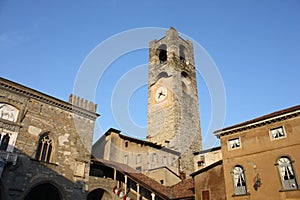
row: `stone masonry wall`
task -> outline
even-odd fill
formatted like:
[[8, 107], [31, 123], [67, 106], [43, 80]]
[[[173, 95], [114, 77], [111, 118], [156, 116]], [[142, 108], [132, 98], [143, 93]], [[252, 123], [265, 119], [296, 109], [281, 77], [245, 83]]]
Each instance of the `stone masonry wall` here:
[[[1, 179], [1, 193], [3, 199], [23, 199], [26, 195], [33, 187], [45, 182], [50, 183], [57, 187], [61, 194], [63, 199], [84, 199], [87, 193], [89, 172], [90, 155], [94, 124], [97, 114], [80, 108], [72, 108], [72, 105], [54, 98], [9, 81], [0, 79], [0, 102], [5, 102], [20, 109], [21, 112], [16, 123], [20, 127], [16, 143], [14, 149], [14, 153], [18, 155], [17, 165], [7, 164]], [[36, 159], [36, 152], [40, 135], [47, 132], [53, 141], [53, 145], [50, 162], [43, 162]], [[0, 119], [5, 124], [9, 122]]]

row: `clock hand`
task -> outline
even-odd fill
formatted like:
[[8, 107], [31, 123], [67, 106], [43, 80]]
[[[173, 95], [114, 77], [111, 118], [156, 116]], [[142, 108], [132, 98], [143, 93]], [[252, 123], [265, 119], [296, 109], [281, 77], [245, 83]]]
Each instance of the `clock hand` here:
[[162, 91], [157, 95], [159, 95], [158, 98], [162, 97], [160, 96], [165, 96], [165, 93], [164, 95]]

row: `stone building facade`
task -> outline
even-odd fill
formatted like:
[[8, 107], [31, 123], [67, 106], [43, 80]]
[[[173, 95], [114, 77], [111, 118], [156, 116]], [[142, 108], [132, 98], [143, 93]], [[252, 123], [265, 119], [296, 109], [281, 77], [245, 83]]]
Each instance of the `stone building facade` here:
[[141, 140], [124, 135], [119, 130], [110, 129], [92, 146], [95, 119], [99, 116], [96, 112], [97, 105], [71, 94], [68, 102], [63, 101], [0, 77], [0, 200], [84, 200], [111, 200], [115, 199], [138, 200], [171, 200], [175, 199], [198, 200], [225, 199], [248, 200], [253, 199], [292, 200], [300, 199], [299, 181], [300, 177], [300, 105], [269, 114], [252, 120], [216, 131], [215, 135], [221, 140], [221, 146], [202, 151], [198, 101], [192, 43], [180, 37], [175, 29], [171, 27], [164, 38], [150, 42], [150, 51], [148, 97], [148, 130], [147, 140]]
[[211, 165], [212, 164], [221, 160], [222, 160], [222, 155], [221, 146], [217, 146], [219, 147], [215, 147], [208, 149], [207, 149], [197, 152], [194, 153], [194, 171], [197, 171], [201, 169]]
[[[194, 170], [194, 157], [193, 153], [198, 152], [202, 149], [202, 143], [200, 125], [200, 116], [198, 102], [198, 95], [194, 62], [194, 57], [193, 46], [190, 41], [182, 39], [174, 28], [170, 28], [166, 33], [166, 36], [157, 41], [156, 39], [149, 43], [149, 70], [148, 93], [148, 131], [146, 141], [133, 138], [120, 134], [120, 131], [111, 129], [93, 145], [93, 155], [99, 158], [127, 164], [133, 168], [138, 169], [152, 178], [166, 185], [170, 185], [175, 184], [189, 176]], [[165, 178], [157, 178], [160, 176]]]
[[190, 41], [182, 39], [174, 28], [171, 28], [167, 31], [166, 36], [158, 40], [154, 40], [150, 42], [149, 53], [150, 58], [149, 63], [148, 98], [148, 129], [147, 140], [151, 142], [158, 143], [181, 153], [180, 170], [188, 175], [193, 172], [193, 153], [202, 150], [200, 123], [200, 118], [198, 100], [198, 95], [196, 79], [196, 72], [194, 62], [194, 55], [193, 46]]
[[223, 161], [223, 170], [226, 189], [226, 198], [235, 200], [256, 199], [289, 200], [300, 199], [300, 190], [299, 186], [300, 174], [300, 136], [300, 105], [269, 114], [246, 122], [216, 131], [215, 134], [221, 141]]
[[1, 194], [0, 198], [3, 200], [32, 200], [41, 199], [48, 200], [85, 199], [88, 192], [89, 172], [92, 140], [94, 128], [94, 123], [98, 115], [96, 112], [96, 105], [74, 96], [70, 96], [70, 102], [65, 102], [50, 96], [2, 78], [0, 78], [0, 129], [1, 141], [0, 148]]
[[138, 171], [147, 175], [163, 185], [173, 185], [181, 181], [181, 179], [179, 176], [179, 159], [180, 153], [157, 144], [143, 140], [141, 140], [134, 138], [121, 134], [119, 130], [113, 129], [111, 128], [94, 144], [92, 150], [93, 156], [100, 159], [112, 161], [118, 163], [125, 164]]
[[204, 167], [190, 175], [193, 177], [194, 182], [194, 186], [195, 200], [226, 200], [225, 189], [224, 173], [223, 170], [222, 160], [218, 161]]

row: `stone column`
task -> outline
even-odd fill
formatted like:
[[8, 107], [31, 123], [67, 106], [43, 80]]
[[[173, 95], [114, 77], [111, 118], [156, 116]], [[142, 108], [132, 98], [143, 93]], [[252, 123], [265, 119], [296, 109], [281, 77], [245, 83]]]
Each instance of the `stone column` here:
[[155, 193], [151, 193], [152, 199], [153, 200], [155, 200]]
[[136, 184], [137, 188], [136, 194], [137, 196], [137, 200], [141, 199], [140, 198], [140, 189], [139, 184]]
[[119, 189], [119, 181], [118, 183], [116, 176], [117, 178], [117, 171], [114, 167], [114, 178], [113, 176], [115, 184]]
[[126, 194], [127, 192], [127, 175], [125, 175], [125, 185], [124, 188]]

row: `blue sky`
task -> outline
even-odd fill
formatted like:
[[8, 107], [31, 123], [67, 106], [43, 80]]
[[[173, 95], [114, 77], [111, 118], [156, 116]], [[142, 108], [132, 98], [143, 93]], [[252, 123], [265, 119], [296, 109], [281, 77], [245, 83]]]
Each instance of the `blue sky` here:
[[[200, 0], [190, 1], [164, 0], [142, 1], [133, 0], [127, 1], [26, 1], [3, 0], [0, 3], [0, 62], [1, 76], [47, 94], [67, 101], [70, 93], [72, 93], [75, 80], [81, 65], [93, 49], [112, 36], [127, 30], [146, 27], [175, 28], [180, 32], [197, 41], [209, 54], [220, 72], [226, 92], [226, 117], [224, 126], [228, 126], [295, 105], [300, 103], [299, 83], [300, 69], [300, 2], [296, 0], [252, 0], [204, 1]], [[148, 52], [145, 50], [133, 51], [116, 59], [105, 73], [98, 85], [95, 100], [98, 105], [98, 113], [102, 115], [98, 120], [99, 126], [95, 134], [94, 140], [98, 138], [110, 127], [122, 129], [115, 121], [112, 111], [111, 99], [114, 87], [124, 74], [135, 67], [148, 63]], [[129, 112], [132, 119], [138, 126], [147, 126], [147, 87], [143, 86], [136, 90], [129, 99], [122, 99], [121, 95], [119, 101], [129, 101]], [[198, 85], [202, 131], [205, 135], [210, 122], [211, 112], [211, 102], [210, 95], [203, 77], [198, 73]], [[142, 138], [144, 133], [128, 133]], [[106, 52], [113, 52], [116, 50], [108, 48]]]

